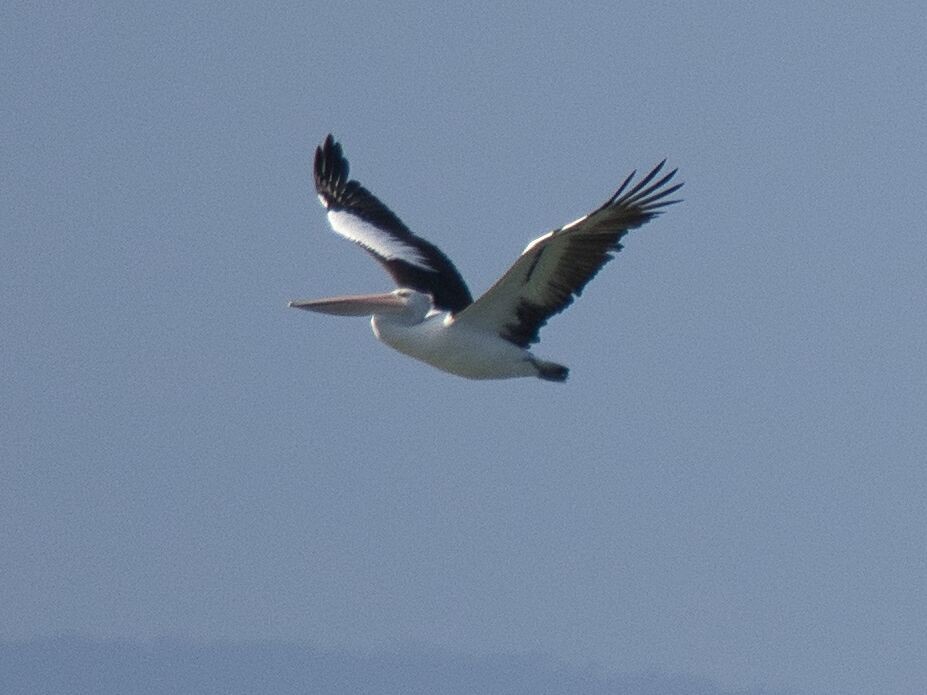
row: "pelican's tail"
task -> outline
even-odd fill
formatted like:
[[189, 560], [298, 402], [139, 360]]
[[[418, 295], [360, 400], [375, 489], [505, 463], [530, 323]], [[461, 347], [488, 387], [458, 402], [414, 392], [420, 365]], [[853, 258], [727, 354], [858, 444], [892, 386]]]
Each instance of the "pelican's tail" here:
[[531, 361], [537, 370], [537, 376], [539, 379], [556, 382], [566, 382], [569, 372], [569, 368], [559, 364], [535, 359]]

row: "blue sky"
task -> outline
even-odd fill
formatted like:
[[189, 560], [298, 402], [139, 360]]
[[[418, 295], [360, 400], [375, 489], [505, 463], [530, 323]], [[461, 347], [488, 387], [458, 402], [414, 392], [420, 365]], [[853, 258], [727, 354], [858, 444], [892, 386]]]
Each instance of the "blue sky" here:
[[[235, 6], [80, 3], [67, 6], [7, 5], [0, 11], [0, 114], [2, 118], [0, 300], [0, 558], [0, 640], [21, 640], [67, 633], [106, 639], [295, 640], [333, 649], [387, 652], [420, 646], [462, 654], [530, 653], [617, 673], [687, 673], [727, 689], [764, 687], [776, 692], [915, 693], [927, 686], [927, 510], [925, 193], [925, 10], [910, 4], [661, 5], [505, 3], [496, 8], [321, 3]], [[477, 295], [494, 281], [531, 239], [600, 205], [629, 171], [667, 158], [686, 182], [685, 202], [635, 234], [575, 306], [544, 329], [537, 353], [572, 367], [566, 386], [528, 380], [475, 384], [428, 369], [377, 344], [366, 323], [287, 310], [287, 299], [390, 289], [389, 278], [365, 255], [329, 231], [311, 184], [311, 153], [329, 131], [342, 141], [354, 174], [414, 229], [447, 252]]]

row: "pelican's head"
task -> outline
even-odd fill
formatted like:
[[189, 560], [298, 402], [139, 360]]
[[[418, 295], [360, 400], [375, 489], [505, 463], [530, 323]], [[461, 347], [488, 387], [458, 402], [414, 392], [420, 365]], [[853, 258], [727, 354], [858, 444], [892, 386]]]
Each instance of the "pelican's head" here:
[[288, 303], [290, 307], [322, 313], [344, 316], [381, 316], [395, 322], [412, 324], [420, 322], [432, 308], [432, 301], [430, 295], [406, 288], [399, 288], [388, 293], [337, 297], [315, 300], [295, 300]]

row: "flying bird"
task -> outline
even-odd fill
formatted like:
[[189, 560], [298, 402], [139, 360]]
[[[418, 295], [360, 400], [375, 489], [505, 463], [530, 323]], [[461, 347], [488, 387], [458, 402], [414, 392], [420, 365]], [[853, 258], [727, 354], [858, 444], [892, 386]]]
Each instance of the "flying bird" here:
[[316, 150], [314, 164], [315, 187], [333, 230], [368, 251], [390, 273], [398, 288], [389, 293], [291, 301], [289, 307], [342, 316], [372, 316], [372, 329], [377, 338], [396, 350], [446, 372], [472, 379], [499, 379], [529, 376], [560, 383], [567, 379], [568, 367], [538, 358], [529, 349], [550, 317], [563, 311], [622, 246], [620, 241], [630, 229], [638, 228], [659, 214], [666, 206], [679, 202], [668, 198], [684, 184], [669, 185], [677, 169], [660, 176], [665, 160], [632, 186], [633, 171], [614, 194], [595, 211], [533, 240], [509, 269], [488, 291], [474, 301], [464, 280], [447, 256], [431, 243], [416, 235], [384, 204], [357, 181], [349, 178], [349, 163], [331, 133]]

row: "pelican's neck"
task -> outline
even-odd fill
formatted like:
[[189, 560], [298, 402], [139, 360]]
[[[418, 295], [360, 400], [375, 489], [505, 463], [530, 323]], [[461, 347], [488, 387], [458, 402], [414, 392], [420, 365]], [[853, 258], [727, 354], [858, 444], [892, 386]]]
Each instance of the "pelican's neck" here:
[[403, 326], [412, 326], [422, 323], [432, 310], [432, 304], [430, 296], [417, 292], [403, 289], [396, 291], [403, 293], [405, 305], [400, 311], [393, 311], [374, 314], [372, 319], [376, 323]]

